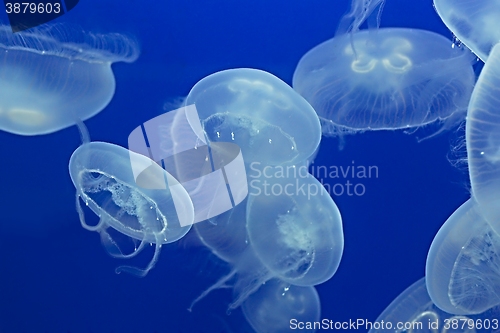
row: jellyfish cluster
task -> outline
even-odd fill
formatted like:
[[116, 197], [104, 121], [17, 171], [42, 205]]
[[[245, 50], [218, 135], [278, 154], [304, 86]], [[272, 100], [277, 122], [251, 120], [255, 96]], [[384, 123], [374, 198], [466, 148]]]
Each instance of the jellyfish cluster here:
[[[311, 49], [298, 61], [291, 86], [267, 71], [248, 68], [227, 69], [208, 75], [197, 82], [176, 109], [148, 120], [131, 131], [127, 148], [112, 143], [92, 141], [84, 122], [104, 109], [113, 97], [116, 85], [111, 65], [116, 62], [134, 62], [139, 56], [138, 42], [121, 34], [103, 35], [67, 32], [58, 24], [12, 34], [7, 26], [0, 27], [0, 129], [17, 135], [32, 136], [50, 134], [70, 126], [78, 126], [82, 142], [69, 159], [69, 174], [76, 190], [75, 205], [82, 228], [99, 233], [101, 244], [113, 258], [132, 260], [148, 248], [153, 254], [146, 266], [120, 265], [114, 270], [145, 278], [157, 263], [163, 246], [193, 234], [229, 271], [197, 296], [186, 311], [197, 311], [197, 304], [221, 289], [231, 289], [234, 298], [227, 306], [228, 313], [240, 308], [249, 325], [257, 332], [289, 332], [291, 319], [312, 324], [309, 333], [320, 329], [321, 302], [315, 287], [331, 279], [339, 268], [344, 248], [344, 234], [340, 210], [321, 182], [312, 175], [299, 172], [311, 164], [318, 151], [322, 135], [344, 140], [345, 135], [369, 131], [405, 129], [410, 135], [420, 128], [438, 125], [434, 135], [465, 121], [471, 197], [448, 218], [433, 240], [428, 253], [424, 277], [408, 288], [386, 308], [369, 331], [452, 331], [477, 332], [478, 324], [500, 319], [500, 303], [500, 163], [500, 37], [493, 27], [500, 14], [498, 3], [483, 4], [476, 0], [433, 0], [439, 15], [461, 44], [433, 32], [406, 28], [379, 28], [385, 0], [352, 0], [351, 10], [343, 16], [334, 37]], [[478, 58], [486, 63], [477, 80], [473, 66]], [[88, 211], [96, 215], [99, 222], [89, 224]], [[404, 327], [379, 325], [384, 322], [409, 324]]]

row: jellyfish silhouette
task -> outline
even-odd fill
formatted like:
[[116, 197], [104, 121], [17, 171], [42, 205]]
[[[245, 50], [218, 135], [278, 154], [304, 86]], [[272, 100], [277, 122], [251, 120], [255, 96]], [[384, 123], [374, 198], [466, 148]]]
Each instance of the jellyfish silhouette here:
[[195, 104], [204, 130], [210, 142], [229, 142], [236, 143], [241, 149], [244, 161], [247, 165], [254, 162], [276, 165], [284, 163], [293, 164], [307, 159], [316, 152], [321, 137], [319, 120], [312, 107], [288, 85], [276, 77], [266, 72], [259, 70], [242, 68], [222, 71], [208, 76], [198, 82], [190, 91], [185, 101], [186, 105]]
[[291, 285], [277, 279], [274, 279], [267, 282], [245, 300], [242, 305], [242, 310], [245, 317], [257, 333], [268, 333], [289, 332], [294, 325], [302, 331], [307, 332], [315, 332], [316, 330], [312, 328], [304, 328], [298, 323], [313, 322], [319, 322], [321, 313], [321, 307], [318, 294], [314, 287], [300, 287]]
[[492, 48], [500, 41], [500, 33], [498, 30], [498, 19], [500, 16], [500, 4], [496, 1], [489, 1], [461, 0], [457, 1], [453, 0], [434, 0], [434, 6], [441, 19], [450, 30], [454, 33], [456, 37], [475, 53], [481, 60], [486, 61]]
[[427, 289], [432, 300], [437, 307], [449, 313], [464, 315], [481, 313], [500, 304], [500, 267], [498, 263], [500, 259], [500, 236], [494, 232], [483, 216], [481, 210], [476, 201], [472, 198], [459, 207], [447, 220], [436, 235], [429, 250], [426, 265], [426, 279]]
[[333, 136], [370, 130], [415, 129], [425, 125], [437, 122], [443, 123], [446, 128], [464, 119], [468, 102], [475, 80], [472, 64], [473, 56], [469, 51], [453, 46], [451, 41], [435, 33], [416, 29], [388, 28], [357, 31], [362, 22], [377, 5], [384, 5], [379, 1], [368, 1], [369, 6], [363, 6], [359, 0], [353, 0], [353, 10], [345, 16], [335, 37], [313, 48], [300, 59], [293, 77], [293, 87], [314, 107], [320, 118], [324, 135]]
[[[334, 275], [339, 265], [343, 250], [343, 234], [340, 214], [337, 207], [322, 185], [313, 176], [301, 178], [286, 177], [280, 178], [259, 178], [260, 183], [254, 182], [248, 198], [234, 209], [219, 216], [209, 224], [207, 222], [196, 224], [195, 229], [203, 242], [217, 255], [231, 265], [231, 271], [220, 279], [193, 301], [191, 308], [200, 300], [214, 290], [222, 288], [233, 288], [235, 300], [228, 306], [229, 311], [238, 307], [252, 294], [258, 290], [260, 286], [273, 278], [277, 278], [292, 285], [301, 286], [311, 286], [325, 282]], [[279, 187], [289, 193], [277, 193]], [[299, 193], [290, 194], [294, 187]], [[298, 189], [305, 189], [309, 192], [303, 193]], [[266, 188], [275, 191], [267, 193]], [[246, 206], [241, 205], [246, 202]]]
[[500, 185], [500, 102], [498, 98], [500, 79], [500, 47], [497, 43], [493, 48], [489, 57], [479, 77], [470, 101], [466, 126], [466, 139], [470, 178], [473, 196], [481, 209], [481, 213], [496, 232], [500, 234], [500, 214], [498, 190]]
[[36, 135], [52, 133], [75, 124], [76, 119], [85, 120], [99, 113], [112, 99], [115, 89], [115, 80], [110, 64], [120, 61], [133, 62], [138, 56], [138, 48], [135, 42], [120, 34], [97, 35], [84, 33], [75, 29], [64, 28], [60, 25], [50, 25], [13, 34], [9, 27], [0, 25], [0, 129], [12, 133], [22, 135]]
[[497, 308], [477, 315], [454, 315], [441, 310], [434, 304], [427, 291], [424, 277], [413, 284], [405, 290], [394, 300], [390, 304], [374, 322], [366, 322], [363, 327], [369, 328], [369, 333], [386, 332], [428, 332], [441, 333], [454, 332], [473, 333], [480, 329], [485, 332], [495, 332], [498, 328], [498, 316], [500, 313]]
[[[116, 269], [116, 273], [125, 272], [144, 277], [154, 266], [158, 258], [162, 244], [173, 242], [183, 237], [190, 229], [194, 216], [194, 209], [188, 194], [182, 186], [166, 186], [177, 182], [174, 178], [149, 158], [113, 144], [101, 142], [92, 142], [81, 145], [72, 155], [69, 164], [70, 175], [76, 190], [76, 205], [82, 226], [87, 230], [99, 232], [102, 244], [111, 255], [118, 258], [132, 258], [142, 251], [147, 244], [156, 244], [153, 258], [145, 269], [128, 266], [121, 266]], [[86, 223], [80, 199], [100, 218], [98, 225], [91, 226]], [[136, 166], [140, 164], [145, 166], [140, 176], [140, 188], [137, 184], [132, 168], [131, 158]], [[131, 243], [133, 252], [127, 254], [125, 250]], [[163, 183], [163, 189], [158, 185]], [[125, 236], [125, 241], [120, 239]]]

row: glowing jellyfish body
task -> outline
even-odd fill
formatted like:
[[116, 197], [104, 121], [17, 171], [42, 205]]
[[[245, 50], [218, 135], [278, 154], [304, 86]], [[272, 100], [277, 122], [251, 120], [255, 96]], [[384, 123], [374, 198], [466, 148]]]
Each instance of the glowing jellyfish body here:
[[295, 177], [286, 174], [281, 177], [266, 177], [264, 172], [261, 177], [252, 180], [247, 209], [246, 225], [250, 243], [263, 264], [279, 278], [294, 285], [303, 286], [310, 286], [322, 283], [330, 279], [335, 273], [340, 263], [343, 251], [343, 233], [341, 215], [335, 203], [320, 182], [310, 175], [303, 177]]
[[469, 199], [453, 213], [441, 228], [435, 237], [429, 251], [426, 264], [426, 283], [429, 294], [435, 305], [447, 312], [461, 315], [481, 313], [495, 306], [500, 304], [500, 267], [498, 263], [500, 259], [500, 236], [494, 232], [482, 215], [479, 207], [474, 199]]
[[[128, 266], [120, 266], [116, 272], [126, 271], [143, 277], [155, 265], [162, 245], [179, 239], [187, 233], [192, 225], [181, 227], [180, 219], [187, 219], [191, 224], [194, 219], [194, 208], [187, 192], [180, 186], [171, 187], [166, 185], [176, 183], [175, 179], [158, 165], [143, 155], [137, 154], [119, 146], [107, 143], [97, 142], [82, 144], [72, 155], [69, 164], [70, 175], [77, 191], [76, 202], [82, 225], [86, 229], [100, 233], [102, 243], [111, 255], [120, 258], [130, 258], [136, 256], [148, 243], [155, 244], [155, 254], [148, 266], [144, 270]], [[80, 198], [101, 219], [96, 226], [89, 226], [86, 222], [80, 203]], [[132, 254], [125, 254], [122, 248], [123, 244], [117, 240], [122, 234], [134, 243]], [[136, 164], [148, 166], [140, 176], [140, 180], [135, 179], [131, 164], [131, 157]], [[164, 184], [164, 189], [159, 189], [159, 184]], [[141, 245], [135, 246], [135, 241], [139, 241]]]
[[134, 42], [119, 34], [99, 35], [84, 35], [80, 32], [69, 33], [61, 30], [59, 26], [31, 30], [12, 34], [10, 27], [2, 26], [0, 32], [0, 130], [22, 135], [37, 135], [51, 133], [75, 124], [75, 119], [85, 120], [99, 113], [112, 99], [115, 89], [115, 80], [110, 64], [119, 61], [132, 62], [138, 57], [138, 49]]
[[462, 42], [476, 54], [481, 60], [486, 61], [490, 52], [494, 45], [500, 42], [500, 34], [498, 20], [500, 17], [500, 2], [496, 1], [454, 0], [434, 0], [434, 6], [440, 17], [446, 25], [456, 36]]
[[[248, 297], [242, 305], [242, 310], [245, 317], [257, 333], [268, 333], [289, 332], [293, 324], [297, 325], [298, 329], [298, 323], [313, 322], [317, 322], [320, 320], [321, 308], [318, 294], [314, 287], [302, 287], [294, 286], [279, 280], [273, 279], [260, 287], [258, 291]], [[300, 328], [303, 332], [315, 332], [315, 329]]]
[[[230, 264], [232, 270], [204, 292], [193, 302], [192, 306], [215, 289], [232, 287], [235, 295], [233, 302], [229, 306], [229, 311], [236, 308], [270, 279], [276, 278], [295, 286], [311, 286], [325, 282], [333, 276], [339, 265], [343, 250], [343, 234], [340, 214], [335, 204], [322, 185], [313, 176], [301, 178], [286, 177], [280, 178], [259, 178], [250, 185], [252, 189], [246, 202], [246, 207], [236, 206], [232, 215], [228, 211], [226, 216], [213, 220], [213, 224], [204, 223], [196, 224], [195, 229], [204, 243], [218, 256]], [[288, 193], [267, 193], [271, 188], [275, 189], [279, 186]]]
[[213, 74], [199, 81], [191, 90], [186, 99], [186, 105], [195, 104], [204, 130], [210, 142], [215, 142], [219, 141], [236, 143], [241, 149], [244, 160], [247, 165], [253, 162], [263, 163], [274, 165], [285, 163], [295, 163], [306, 160], [315, 153], [321, 139], [319, 119], [310, 105], [288, 85], [276, 77], [264, 71], [252, 69], [232, 69]]
[[468, 102], [475, 79], [471, 63], [471, 53], [452, 46], [452, 42], [435, 33], [421, 30], [396, 28], [386, 28], [340, 35], [317, 46], [304, 55], [298, 64], [293, 77], [293, 86], [314, 108], [322, 121], [324, 135], [370, 130], [382, 130], [414, 128], [438, 121], [448, 121], [453, 123], [464, 118]]
[[489, 332], [493, 332], [497, 330], [489, 324], [488, 327], [482, 325], [483, 321], [491, 323], [499, 314], [498, 310], [493, 310], [485, 312], [479, 315], [456, 315], [445, 312], [438, 308], [431, 300], [427, 292], [425, 280], [426, 279], [422, 278], [403, 291], [382, 313], [371, 325], [367, 323], [364, 327], [369, 328], [369, 333], [386, 332], [422, 332], [445, 333], [449, 332], [464, 333], [474, 333], [478, 330]]
[[481, 213], [496, 232], [500, 234], [500, 210], [499, 206], [500, 172], [500, 101], [498, 97], [500, 92], [500, 47], [498, 43], [493, 49], [479, 77], [471, 98], [467, 117], [466, 134], [467, 151], [472, 192], [474, 197], [481, 209]]

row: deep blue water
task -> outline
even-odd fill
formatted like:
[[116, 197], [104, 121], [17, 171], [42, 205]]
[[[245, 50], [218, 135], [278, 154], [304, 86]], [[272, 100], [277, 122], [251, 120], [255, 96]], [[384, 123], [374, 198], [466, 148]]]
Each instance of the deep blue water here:
[[[227, 316], [225, 310], [231, 298], [230, 290], [216, 291], [199, 303], [190, 314], [187, 310], [191, 300], [230, 269], [212, 255], [191, 235], [176, 243], [164, 247], [158, 265], [144, 278], [114, 274], [114, 268], [122, 262], [110, 257], [100, 244], [98, 234], [86, 231], [80, 226], [74, 203], [74, 189], [67, 169], [69, 158], [81, 141], [74, 127], [46, 136], [26, 137], [0, 132], [0, 173], [2, 181], [0, 193], [0, 332], [170, 332], [252, 332], [239, 309]], [[81, 0], [77, 7], [56, 21], [76, 24], [89, 31], [126, 33], [136, 37], [141, 46], [141, 55], [135, 63], [113, 65], [117, 83], [116, 93], [111, 103], [99, 114], [86, 122], [93, 140], [110, 142], [126, 146], [129, 133], [140, 124], [162, 113], [164, 104], [186, 94], [198, 80], [216, 71], [240, 67], [256, 68], [268, 71], [290, 84], [296, 64], [303, 54], [321, 42], [333, 37], [339, 19], [349, 7], [347, 0], [273, 1], [141, 1]], [[337, 139], [323, 139], [315, 165], [336, 166], [377, 166], [379, 175], [371, 179], [353, 179], [367, 189], [363, 196], [334, 196], [342, 215], [345, 237], [344, 255], [336, 275], [329, 281], [317, 287], [322, 303], [322, 318], [345, 321], [361, 318], [373, 321], [400, 292], [424, 275], [426, 255], [434, 235], [449, 215], [468, 198], [468, 175], [464, 164], [454, 167], [448, 160], [457, 160], [457, 155], [449, 152], [460, 142], [462, 132], [452, 129], [444, 134], [419, 143], [416, 137], [425, 135], [426, 131], [408, 135], [401, 132], [371, 132], [347, 137], [344, 150], [339, 151]], [[382, 27], [409, 27], [430, 30], [451, 38], [451, 34], [434, 11], [431, 1], [387, 0], [382, 19]], [[149, 259], [147, 251], [141, 264]]]

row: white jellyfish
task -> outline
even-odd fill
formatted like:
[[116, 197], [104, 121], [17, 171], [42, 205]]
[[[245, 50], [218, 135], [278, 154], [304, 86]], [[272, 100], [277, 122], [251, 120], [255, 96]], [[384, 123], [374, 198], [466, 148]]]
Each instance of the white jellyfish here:
[[500, 45], [496, 44], [493, 49], [479, 77], [470, 101], [466, 126], [466, 139], [469, 170], [472, 192], [475, 199], [480, 207], [481, 213], [496, 232], [500, 234], [500, 215], [498, 190], [500, 185], [500, 102], [499, 98], [500, 72]]
[[320, 118], [324, 135], [333, 136], [370, 130], [387, 130], [416, 128], [437, 122], [444, 122], [446, 126], [452, 125], [464, 119], [475, 78], [472, 66], [473, 57], [470, 52], [453, 46], [451, 41], [435, 33], [416, 29], [388, 28], [357, 31], [361, 19], [365, 19], [367, 14], [364, 10], [373, 10], [381, 1], [365, 1], [353, 0], [353, 5], [362, 8], [346, 15], [347, 22], [351, 22], [349, 30], [343, 27], [335, 37], [313, 48], [300, 59], [293, 77], [293, 87], [314, 107]]
[[427, 289], [434, 304], [446, 312], [463, 315], [480, 313], [500, 304], [500, 236], [492, 229], [483, 216], [480, 207], [473, 197], [459, 207], [447, 220], [436, 235], [429, 250], [426, 265], [426, 279]]
[[[121, 266], [116, 269], [117, 274], [123, 271], [144, 277], [154, 266], [158, 258], [162, 244], [173, 242], [181, 238], [190, 230], [194, 216], [194, 209], [188, 194], [182, 186], [168, 186], [177, 183], [175, 179], [158, 165], [148, 158], [113, 144], [101, 142], [83, 143], [72, 155], [69, 164], [70, 175], [76, 190], [76, 205], [82, 226], [91, 231], [99, 232], [102, 244], [112, 256], [120, 258], [132, 258], [143, 250], [146, 245], [155, 243], [155, 254], [145, 270], [129, 266]], [[81, 205], [81, 200], [100, 218], [99, 223], [94, 226], [87, 225]], [[123, 233], [128, 239], [135, 243], [131, 253], [125, 253], [123, 243], [116, 239]], [[135, 164], [145, 166], [138, 178], [133, 175], [131, 158]]]
[[242, 68], [222, 71], [208, 76], [198, 82], [190, 91], [185, 101], [186, 105], [195, 104], [204, 130], [210, 142], [229, 142], [236, 143], [241, 149], [245, 163], [259, 162], [274, 165], [285, 163], [293, 164], [308, 159], [315, 153], [321, 138], [319, 120], [312, 107], [288, 85], [276, 77], [261, 70]]
[[500, 3], [496, 1], [454, 0], [434, 0], [434, 6], [440, 17], [446, 25], [456, 36], [461, 41], [477, 55], [482, 60], [486, 62], [493, 46], [500, 42], [500, 36], [498, 19], [500, 18]]
[[121, 61], [132, 62], [137, 58], [139, 53], [137, 43], [124, 35], [116, 34], [99, 35], [95, 34], [87, 34], [77, 30], [69, 31], [60, 25], [37, 28], [13, 34], [9, 26], [0, 26], [0, 130], [22, 135], [36, 135], [52, 133], [75, 124], [77, 120], [86, 120], [104, 109], [113, 97], [115, 90], [115, 79], [111, 67], [112, 63]]

